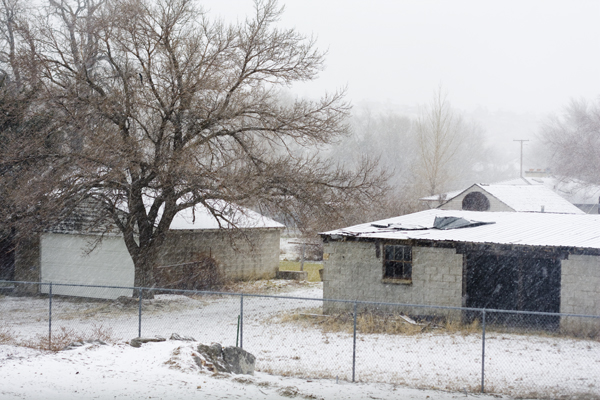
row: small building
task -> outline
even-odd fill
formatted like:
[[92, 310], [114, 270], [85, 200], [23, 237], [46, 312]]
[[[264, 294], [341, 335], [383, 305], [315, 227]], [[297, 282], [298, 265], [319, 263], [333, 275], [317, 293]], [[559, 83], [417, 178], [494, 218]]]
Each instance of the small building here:
[[[410, 304], [600, 315], [600, 215], [513, 212], [485, 212], [433, 209], [416, 213], [332, 231], [321, 234], [324, 244], [324, 298]], [[546, 318], [545, 322], [557, 327], [559, 320]], [[421, 309], [414, 313], [426, 314], [434, 311]], [[329, 310], [342, 305], [328, 302]]]
[[[78, 209], [65, 221], [37, 236], [17, 243], [14, 252], [14, 280], [21, 281], [89, 285], [133, 287], [134, 281], [134, 266], [121, 234], [114, 229], [109, 229], [97, 218], [92, 216], [89, 205]], [[285, 226], [251, 210], [236, 206], [227, 210], [229, 219], [237, 224], [235, 230], [230, 226], [220, 226], [216, 219], [201, 205], [178, 212], [171, 224], [169, 232], [157, 261], [158, 267], [177, 267], [192, 264], [208, 257], [216, 263], [220, 276], [227, 280], [242, 280], [274, 277], [279, 265], [279, 254], [280, 234]], [[54, 294], [101, 298], [113, 298], [132, 295], [132, 289], [122, 289], [78, 288], [57, 286], [52, 289]], [[27, 285], [26, 289], [48, 293], [49, 285]]]
[[448, 210], [486, 211], [495, 212], [502, 211], [529, 212], [538, 212], [583, 214], [584, 212], [570, 202], [543, 185], [519, 185], [497, 184], [475, 184], [463, 191], [450, 193], [437, 208]]
[[485, 195], [490, 202], [490, 211], [516, 211], [541, 212], [542, 205], [545, 212], [560, 212], [573, 213], [572, 207], [565, 206], [565, 201], [573, 205], [586, 214], [600, 214], [599, 208], [600, 196], [600, 186], [586, 183], [575, 179], [553, 177], [545, 172], [538, 176], [531, 177], [526, 173], [525, 177], [489, 184], [480, 184], [474, 185], [465, 190], [460, 190], [422, 198], [420, 200], [430, 208], [441, 207], [447, 209], [462, 209], [462, 202], [465, 196], [471, 192], [478, 191]]

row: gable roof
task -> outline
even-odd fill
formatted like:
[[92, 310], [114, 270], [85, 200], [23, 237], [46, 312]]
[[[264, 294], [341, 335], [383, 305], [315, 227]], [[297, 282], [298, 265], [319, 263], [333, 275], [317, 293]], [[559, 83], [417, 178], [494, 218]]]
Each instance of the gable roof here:
[[[321, 236], [334, 240], [347, 238], [386, 239], [490, 244], [516, 245], [550, 247], [563, 247], [600, 250], [600, 215], [576, 214], [493, 212], [484, 212], [432, 209], [420, 212], [322, 233]], [[458, 217], [473, 222], [482, 222], [487, 224], [445, 230], [433, 228], [436, 217]]]
[[[582, 207], [584, 212], [588, 213], [597, 207], [600, 199], [600, 185], [595, 185], [574, 179], [570, 178], [559, 178], [552, 176], [546, 177], [524, 177], [487, 184], [479, 184], [483, 186], [544, 186], [572, 204], [576, 204], [580, 206], [589, 205], [589, 207]], [[444, 203], [465, 191], [459, 190], [436, 195], [420, 198], [420, 200], [430, 203], [435, 202], [440, 202], [440, 198]]]
[[568, 201], [543, 185], [517, 185], [495, 184], [475, 184], [453, 197], [448, 199], [447, 202], [474, 188], [476, 188], [491, 195], [512, 209], [517, 212], [536, 212], [559, 213], [584, 214], [584, 212]]

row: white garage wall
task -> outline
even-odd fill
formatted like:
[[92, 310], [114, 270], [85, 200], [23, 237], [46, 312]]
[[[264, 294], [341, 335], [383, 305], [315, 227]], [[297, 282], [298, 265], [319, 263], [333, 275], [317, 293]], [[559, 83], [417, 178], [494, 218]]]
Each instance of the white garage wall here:
[[[41, 235], [41, 282], [82, 284], [87, 285], [118, 286], [132, 287], [134, 283], [134, 265], [121, 237], [105, 237], [99, 245], [89, 254], [87, 252], [95, 237], [86, 235], [58, 234], [49, 233]], [[98, 298], [114, 299], [120, 296], [132, 296], [132, 289], [111, 289], [80, 287], [53, 286], [53, 294]], [[49, 285], [42, 285], [41, 292], [48, 293]]]

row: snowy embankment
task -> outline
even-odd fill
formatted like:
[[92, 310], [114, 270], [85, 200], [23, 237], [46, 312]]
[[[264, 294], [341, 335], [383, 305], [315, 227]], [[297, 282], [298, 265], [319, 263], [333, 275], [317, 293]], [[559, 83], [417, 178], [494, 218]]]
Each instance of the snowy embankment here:
[[[257, 375], [253, 378], [233, 378], [219, 379], [195, 370], [191, 357], [184, 357], [193, 344], [172, 341], [146, 344], [136, 350], [124, 343], [139, 333], [137, 302], [90, 302], [56, 298], [53, 302], [53, 333], [58, 336], [62, 328], [92, 337], [99, 332], [116, 341], [114, 345], [93, 345], [51, 354], [20, 347], [0, 346], [0, 374], [5, 382], [0, 390], [1, 398], [36, 398], [39, 390], [57, 394], [55, 398], [102, 398], [125, 397], [187, 398], [192, 393], [207, 393], [216, 398], [281, 398], [285, 386], [294, 386], [305, 397], [320, 398], [414, 398], [458, 396], [439, 392], [406, 391], [402, 387], [433, 388], [458, 392], [478, 393], [481, 379], [481, 334], [444, 334], [432, 332], [414, 335], [358, 334], [356, 350], [356, 378], [361, 384], [344, 383], [352, 379], [353, 336], [349, 333], [328, 333], [311, 325], [280, 321], [283, 315], [301, 312], [313, 312], [322, 305], [320, 284], [295, 285], [282, 294], [286, 285], [280, 281], [259, 281], [248, 289], [315, 299], [300, 300], [244, 296], [243, 347], [257, 357]], [[595, 341], [489, 332], [486, 338], [486, 387], [488, 391], [523, 397], [552, 397], [584, 395], [588, 398], [600, 398], [600, 343]], [[143, 300], [142, 336], [169, 336], [173, 333], [194, 337], [197, 342], [236, 345], [240, 295], [187, 297], [174, 295], [160, 295], [154, 300]], [[45, 338], [48, 332], [48, 300], [5, 297], [0, 300], [4, 330], [12, 332], [16, 338]], [[301, 377], [305, 379], [279, 378], [275, 375]], [[173, 351], [179, 347], [179, 354], [173, 363]], [[388, 385], [372, 383], [385, 381]]]

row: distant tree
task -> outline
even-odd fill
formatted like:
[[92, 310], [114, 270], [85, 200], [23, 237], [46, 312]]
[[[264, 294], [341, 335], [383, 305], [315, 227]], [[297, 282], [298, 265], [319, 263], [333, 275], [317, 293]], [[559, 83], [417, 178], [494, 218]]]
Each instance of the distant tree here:
[[60, 206], [58, 197], [49, 198], [49, 194], [53, 192], [64, 171], [65, 160], [58, 157], [55, 144], [55, 124], [45, 98], [39, 71], [40, 64], [35, 60], [35, 37], [27, 17], [28, 13], [24, 2], [17, 0], [0, 0], [0, 235], [13, 231], [16, 226], [20, 226], [19, 233], [29, 233], [38, 230], [55, 217]]
[[377, 159], [381, 169], [385, 171], [388, 177], [389, 190], [383, 195], [378, 197], [366, 207], [360, 204], [355, 206], [352, 202], [345, 204], [345, 211], [342, 218], [325, 218], [315, 215], [310, 222], [315, 227], [309, 232], [321, 231], [401, 215], [419, 210], [418, 194], [414, 189], [414, 177], [412, 166], [415, 160], [416, 142], [412, 129], [413, 121], [408, 117], [395, 110], [389, 109], [382, 110], [372, 105], [364, 105], [358, 107], [354, 107], [349, 121], [350, 129], [350, 134], [332, 146], [327, 150], [329, 159], [348, 165], [356, 165], [366, 158]]
[[62, 184], [71, 192], [94, 197], [119, 227], [135, 267], [135, 286], [154, 285], [153, 266], [173, 218], [180, 211], [201, 203], [223, 224], [235, 224], [223, 204], [250, 205], [300, 219], [307, 210], [317, 210], [322, 215], [335, 215], [348, 201], [365, 204], [381, 195], [385, 189], [385, 181], [373, 162], [366, 160], [350, 170], [318, 157], [318, 152], [296, 151], [328, 144], [347, 134], [345, 119], [349, 109], [341, 92], [326, 96], [318, 101], [295, 100], [287, 104], [279, 102], [278, 91], [294, 82], [313, 79], [323, 66], [323, 54], [315, 49], [315, 43], [292, 29], [274, 28], [281, 11], [274, 0], [256, 0], [254, 15], [244, 22], [229, 26], [212, 20], [190, 0], [52, 0], [37, 52], [43, 67], [43, 80], [64, 135], [61, 151], [75, 162]]
[[418, 158], [415, 163], [415, 174], [420, 184], [423, 188], [423, 194], [430, 195], [440, 194], [453, 188], [452, 186], [459, 186], [466, 176], [471, 175], [473, 168], [478, 159], [477, 155], [483, 153], [482, 130], [478, 125], [467, 123], [459, 113], [452, 109], [446, 95], [440, 86], [435, 92], [431, 103], [423, 108], [415, 124], [415, 132], [417, 140], [417, 148]]
[[540, 136], [549, 149], [551, 168], [553, 172], [562, 177], [574, 178], [593, 184], [600, 184], [600, 97], [595, 103], [582, 100], [573, 100], [563, 111], [560, 115], [549, 118], [541, 127]]

